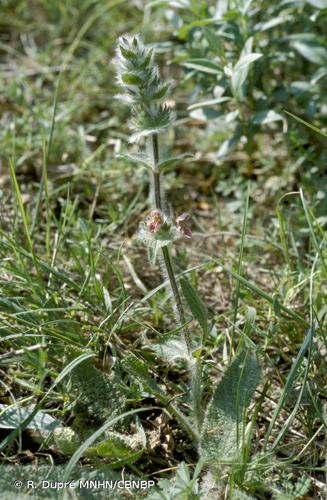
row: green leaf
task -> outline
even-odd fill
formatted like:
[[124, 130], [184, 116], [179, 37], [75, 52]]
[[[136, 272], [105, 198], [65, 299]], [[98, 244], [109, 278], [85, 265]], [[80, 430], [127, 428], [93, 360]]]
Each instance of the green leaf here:
[[243, 491], [238, 489], [239, 488], [233, 488], [233, 497], [232, 495], [233, 500], [255, 500], [255, 498], [254, 497], [249, 495]]
[[307, 0], [307, 3], [311, 4], [312, 6], [317, 8], [319, 9], [323, 9], [327, 8], [327, 0]]
[[315, 85], [323, 78], [327, 76], [327, 67], [319, 67], [316, 72], [312, 75], [310, 83], [312, 84], [310, 85]]
[[202, 72], [211, 74], [220, 75], [223, 73], [223, 68], [217, 64], [207, 59], [199, 58], [193, 58], [183, 62], [183, 66], [187, 67], [187, 68], [196, 70]]
[[178, 35], [181, 40], [186, 40], [188, 35], [192, 29], [202, 27], [204, 26], [214, 24], [215, 20], [212, 16], [208, 18], [201, 19], [197, 19], [189, 23], [182, 26], [179, 30]]
[[147, 9], [155, 7], [159, 7], [168, 5], [175, 8], [188, 8], [189, 6], [188, 0], [153, 0], [146, 4]]
[[233, 500], [255, 500], [255, 497], [251, 496], [250, 496], [243, 491], [242, 491], [237, 488], [233, 488], [232, 493], [233, 496], [232, 497]]
[[114, 418], [107, 421], [95, 432], [84, 441], [81, 445], [75, 452], [68, 463], [65, 469], [63, 480], [64, 482], [70, 476], [78, 461], [84, 454], [87, 449], [109, 428], [116, 424], [119, 421], [129, 416], [142, 412], [150, 411], [158, 407], [150, 407], [148, 408], [144, 408], [131, 410], [124, 413]]
[[153, 100], [161, 100], [167, 97], [168, 91], [169, 93], [170, 86], [169, 84], [165, 84], [151, 96], [152, 101]]
[[155, 265], [159, 251], [164, 247], [168, 246], [175, 241], [181, 238], [181, 233], [177, 230], [175, 226], [171, 225], [168, 227], [162, 227], [154, 233], [150, 233], [147, 229], [144, 228], [140, 230], [139, 235], [140, 238], [148, 249], [148, 255], [151, 265]]
[[159, 386], [153, 377], [149, 373], [146, 364], [134, 355], [130, 355], [123, 359], [121, 364], [123, 369], [138, 380], [142, 385], [145, 390], [150, 393], [160, 397], [164, 396], [164, 393]]
[[286, 110], [284, 110], [286, 114], [287, 114], [296, 120], [314, 131], [319, 134], [327, 138], [327, 133], [310, 123], [304, 120], [290, 112]]
[[129, 161], [138, 165], [140, 165], [141, 164], [147, 168], [152, 170], [152, 165], [151, 158], [145, 153], [138, 153], [130, 154], [126, 153], [122, 153], [117, 155], [117, 158], [121, 158]]
[[305, 475], [302, 475], [298, 480], [295, 485], [294, 490], [294, 497], [296, 497], [296, 498], [305, 496], [309, 492], [311, 484], [311, 480], [309, 476]]
[[259, 381], [261, 372], [259, 364], [255, 355], [249, 351], [242, 351], [234, 360], [226, 371], [218, 385], [207, 408], [200, 440], [200, 446], [201, 454], [206, 461], [211, 463], [215, 463], [232, 460], [237, 457], [240, 443], [240, 425], [243, 419], [245, 410], [249, 404], [252, 396]]
[[211, 50], [213, 52], [222, 57], [224, 56], [224, 46], [220, 37], [211, 29], [207, 27], [203, 27], [203, 31], [206, 39]]
[[178, 360], [189, 360], [189, 356], [185, 342], [180, 337], [176, 337], [168, 340], [159, 344], [150, 344], [148, 347], [155, 352], [167, 363], [174, 364]]
[[110, 416], [122, 411], [125, 407], [125, 398], [118, 383], [112, 375], [109, 375], [95, 367], [91, 362], [85, 361], [77, 366], [72, 373], [71, 378], [71, 383], [70, 398], [74, 405], [74, 413], [80, 420], [84, 427], [88, 427], [90, 422], [100, 424]]
[[[298, 353], [293, 363], [287, 378], [281, 395], [277, 405], [271, 417], [269, 427], [265, 436], [265, 447], [268, 443], [269, 437], [271, 434], [274, 426], [280, 413], [284, 407], [285, 402], [288, 398], [291, 391], [294, 386], [296, 381], [302, 378], [302, 364], [307, 351], [310, 351], [312, 344], [315, 331], [314, 332], [314, 327], [310, 327]], [[287, 430], [288, 426], [284, 426], [271, 446], [271, 450], [275, 448]], [[288, 417], [288, 421], [292, 415], [292, 414]], [[294, 418], [295, 414], [291, 417]]]
[[130, 142], [137, 142], [142, 136], [146, 137], [153, 134], [158, 134], [166, 130], [170, 126], [171, 126], [175, 119], [175, 113], [165, 105], [156, 106], [151, 109], [151, 113], [147, 107], [139, 107], [139, 109], [134, 109], [130, 123], [131, 127], [134, 132], [130, 138]]
[[34, 250], [33, 243], [31, 238], [30, 229], [29, 229], [27, 216], [24, 207], [24, 205], [19, 185], [17, 179], [13, 162], [9, 160], [10, 173], [12, 180], [14, 190], [22, 220], [25, 234], [28, 243], [33, 259], [35, 267], [38, 271], [38, 264], [36, 256]]
[[64, 455], [70, 456], [74, 454], [81, 444], [81, 438], [72, 428], [68, 427], [59, 427], [54, 430], [49, 443], [55, 450]]
[[[34, 407], [24, 407], [12, 405], [8, 405], [0, 404], [0, 428], [5, 429], [15, 429], [21, 425], [34, 411]], [[38, 411], [25, 427], [25, 428], [42, 432], [50, 432], [60, 425], [60, 422], [42, 411]]]
[[246, 68], [255, 61], [261, 57], [262, 57], [262, 54], [258, 53], [251, 53], [243, 56], [240, 59], [237, 63], [234, 68], [234, 71], [240, 71], [245, 69]]
[[327, 65], [327, 48], [317, 42], [312, 41], [308, 40], [306, 41], [302, 41], [295, 41], [291, 43], [292, 47], [306, 59], [311, 62], [315, 64], [322, 65]]
[[169, 158], [158, 163], [158, 168], [161, 173], [168, 170], [172, 167], [178, 162], [186, 158], [191, 158], [194, 156], [188, 153], [184, 153], [184, 154]]
[[55, 387], [77, 366], [85, 360], [95, 356], [95, 354], [91, 352], [85, 352], [76, 358], [65, 367], [62, 371], [56, 378], [50, 387], [28, 416], [21, 422], [19, 427], [15, 428], [0, 444], [0, 450], [4, 449], [12, 443], [12, 442], [21, 431], [26, 428], [40, 409], [42, 404]]
[[137, 435], [133, 436], [129, 436], [116, 432], [108, 432], [106, 439], [89, 448], [84, 452], [84, 456], [88, 457], [97, 456], [116, 459], [121, 461], [122, 460], [126, 463], [133, 463], [142, 455], [143, 451], [140, 436]]
[[255, 24], [254, 29], [255, 32], [263, 32], [273, 28], [288, 21], [292, 19], [292, 17], [290, 16], [281, 16], [283, 17], [278, 17], [271, 19], [266, 22], [262, 22]]
[[239, 98], [243, 98], [243, 85], [245, 82], [249, 73], [250, 65], [262, 56], [262, 54], [252, 52], [253, 44], [253, 37], [249, 37], [244, 44], [240, 57], [238, 61], [235, 65], [231, 71], [231, 86], [233, 94]]
[[184, 296], [191, 310], [193, 316], [198, 322], [204, 334], [207, 334], [208, 330], [208, 312], [206, 307], [199, 295], [196, 289], [192, 286], [188, 280], [181, 278], [180, 282]]
[[211, 106], [215, 104], [219, 104], [231, 100], [231, 98], [229, 97], [223, 96], [221, 97], [220, 97], [204, 101], [191, 105], [187, 108], [189, 111], [204, 107]]
[[251, 122], [256, 125], [262, 125], [277, 121], [281, 121], [284, 119], [283, 116], [273, 110], [264, 110], [266, 111], [262, 111], [254, 113], [251, 118]]
[[234, 67], [232, 71], [232, 80], [231, 80], [233, 92], [237, 95], [241, 95], [241, 88], [246, 80], [249, 72], [250, 66], [252, 64], [257, 60], [263, 56], [259, 53], [248, 53], [250, 54], [241, 55], [241, 57]]
[[228, 153], [232, 151], [235, 146], [237, 145], [241, 137], [241, 132], [237, 129], [236, 132], [225, 140], [222, 143], [217, 153], [217, 159], [220, 159], [227, 155]]
[[183, 462], [177, 464], [176, 473], [170, 480], [166, 479], [159, 479], [157, 486], [157, 491], [152, 492], [146, 497], [150, 500], [183, 500], [200, 499], [199, 495], [198, 478], [201, 471], [200, 467], [197, 467], [194, 472], [193, 477], [191, 477], [189, 466]]
[[141, 79], [138, 75], [131, 73], [126, 73], [122, 75], [122, 81], [127, 85], [141, 85], [143, 82], [142, 77]]
[[206, 121], [214, 120], [220, 117], [221, 116], [221, 112], [219, 112], [213, 108], [212, 107], [202, 106], [203, 107], [197, 109], [193, 109], [190, 113], [191, 117], [197, 120]]

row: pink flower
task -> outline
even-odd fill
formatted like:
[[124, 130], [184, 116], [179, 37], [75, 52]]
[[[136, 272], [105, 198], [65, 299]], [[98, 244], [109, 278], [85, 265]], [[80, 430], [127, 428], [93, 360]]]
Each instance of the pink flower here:
[[146, 222], [147, 227], [150, 232], [153, 233], [157, 232], [157, 231], [163, 223], [164, 222], [162, 216], [161, 212], [158, 210], [152, 210], [149, 215]]
[[192, 233], [190, 229], [185, 223], [190, 217], [190, 214], [185, 212], [184, 211], [176, 220], [176, 226], [178, 231], [184, 235], [182, 236], [184, 236], [189, 239], [192, 238]]

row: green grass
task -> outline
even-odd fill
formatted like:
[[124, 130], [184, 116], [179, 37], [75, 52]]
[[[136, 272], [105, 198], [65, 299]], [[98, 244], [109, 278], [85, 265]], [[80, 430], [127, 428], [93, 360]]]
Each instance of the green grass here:
[[[313, 2], [285, 7], [255, 0], [256, 11], [241, 11], [240, 1], [218, 25], [201, 1], [179, 10], [170, 2], [143, 12], [143, 2], [84, 0], [80, 2], [6, 0], [1, 7], [0, 40], [0, 121], [0, 408], [1, 490], [9, 499], [13, 478], [43, 480], [53, 464], [52, 478], [138, 478], [155, 480], [157, 485], [146, 493], [148, 498], [323, 499], [326, 491], [327, 424], [326, 387], [327, 340], [326, 335], [326, 117], [322, 109], [325, 84], [323, 57], [326, 10], [315, 7]], [[179, 115], [176, 124], [160, 141], [165, 157], [192, 152], [164, 173], [168, 204], [174, 213], [191, 212], [193, 239], [176, 243], [173, 254], [177, 277], [183, 288], [190, 332], [201, 363], [202, 414], [215, 393], [219, 417], [215, 435], [219, 443], [229, 425], [237, 425], [238, 454], [203, 459], [192, 419], [192, 395], [180, 331], [160, 269], [149, 265], [146, 250], [138, 238], [139, 225], [149, 212], [148, 171], [118, 154], [137, 151], [128, 141], [128, 110], [117, 101], [112, 60], [116, 38], [126, 31], [141, 32], [157, 47], [163, 75], [176, 81], [170, 100]], [[254, 51], [264, 53], [249, 71], [245, 96], [235, 97], [224, 75], [202, 72], [203, 64], [236, 63], [246, 39], [253, 34]], [[238, 355], [254, 351], [261, 367], [261, 378], [251, 398], [245, 365], [237, 366]], [[92, 490], [89, 497], [144, 497], [144, 492]], [[236, 392], [238, 403], [222, 401], [223, 373], [237, 373], [230, 386], [230, 399]], [[284, 119], [257, 125], [266, 101]], [[196, 105], [216, 98], [219, 85], [225, 86], [226, 101], [205, 107]], [[223, 157], [216, 154], [222, 144], [239, 132], [240, 137]], [[61, 492], [39, 489], [32, 496], [61, 498]], [[269, 30], [257, 24], [279, 17], [284, 21]], [[211, 32], [220, 28], [223, 33], [217, 47]], [[225, 125], [224, 118], [237, 109], [239, 114]], [[8, 407], [16, 414], [16, 425], [9, 422]], [[248, 405], [240, 397], [249, 390]], [[200, 45], [202, 33], [210, 45]], [[310, 32], [313, 38], [293, 36]]]

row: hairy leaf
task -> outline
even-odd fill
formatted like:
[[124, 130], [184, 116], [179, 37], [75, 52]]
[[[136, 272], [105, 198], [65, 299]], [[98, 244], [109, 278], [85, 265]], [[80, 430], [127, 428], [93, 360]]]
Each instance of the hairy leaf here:
[[78, 433], [75, 432], [72, 428], [68, 427], [58, 427], [53, 433], [49, 444], [57, 451], [64, 455], [71, 456], [77, 450], [81, 443], [81, 439]]
[[[35, 407], [25, 407], [12, 405], [8, 405], [0, 404], [0, 428], [5, 429], [14, 429], [18, 427], [33, 411]], [[51, 415], [47, 414], [42, 411], [38, 411], [34, 416], [31, 421], [27, 424], [26, 429], [30, 429], [42, 432], [49, 432], [53, 431], [56, 427], [60, 425], [60, 422], [52, 417]]]
[[163, 392], [153, 377], [149, 374], [148, 369], [145, 363], [135, 356], [131, 355], [126, 358], [122, 361], [122, 365], [123, 369], [140, 382], [145, 390], [150, 393], [160, 397], [164, 396]]
[[138, 153], [130, 154], [126, 153], [122, 153], [116, 156], [119, 158], [125, 159], [127, 160], [138, 165], [142, 164], [143, 165], [148, 169], [152, 169], [152, 166], [151, 159], [147, 154], [143, 153]]
[[72, 374], [72, 387], [71, 396], [74, 401], [74, 413], [78, 420], [81, 430], [88, 427], [91, 424], [99, 424], [108, 418], [122, 412], [125, 407], [125, 396], [121, 393], [121, 389], [118, 385], [118, 381], [99, 370], [87, 360], [76, 367]]
[[192, 157], [194, 155], [192, 155], [188, 153], [184, 153], [175, 157], [168, 158], [164, 160], [159, 162], [158, 167], [161, 173], [162, 173], [168, 170], [173, 167], [176, 163], [183, 160], [183, 159]]
[[242, 351], [232, 363], [225, 373], [222, 379], [219, 383], [207, 408], [200, 440], [200, 452], [202, 456], [207, 462], [214, 463], [231, 460], [237, 456], [240, 442], [240, 429], [245, 409], [247, 408], [256, 387], [260, 379], [260, 366], [255, 355], [248, 351]]
[[129, 436], [116, 432], [108, 432], [107, 437], [99, 443], [87, 449], [84, 454], [86, 457], [98, 456], [122, 460], [125, 462], [131, 463], [138, 459], [142, 454], [143, 452], [141, 440], [139, 435]]
[[188, 360], [189, 358], [188, 352], [184, 341], [179, 337], [175, 337], [177, 338], [172, 338], [166, 341], [159, 344], [150, 344], [149, 348], [154, 351], [164, 360], [168, 363], [174, 364], [178, 360]]

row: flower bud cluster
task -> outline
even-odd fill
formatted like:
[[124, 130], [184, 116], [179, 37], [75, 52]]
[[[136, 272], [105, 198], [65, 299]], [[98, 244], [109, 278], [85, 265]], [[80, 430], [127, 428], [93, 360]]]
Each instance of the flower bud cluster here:
[[174, 221], [167, 217], [164, 213], [157, 209], [151, 211], [144, 221], [140, 226], [139, 237], [147, 247], [150, 261], [153, 266], [155, 264], [158, 252], [162, 248], [168, 246], [183, 236], [190, 239], [192, 235], [191, 231], [185, 223], [185, 221], [189, 218], [189, 214], [184, 213]]
[[180, 234], [189, 239], [192, 238], [192, 233], [190, 229], [185, 222], [189, 219], [190, 215], [185, 212], [178, 217], [175, 225], [170, 221], [166, 217], [166, 216], [156, 209], [157, 210], [152, 210], [146, 220], [146, 226], [148, 231], [154, 235], [160, 232], [169, 231], [172, 229], [177, 230]]
[[158, 66], [154, 63], [154, 58], [153, 49], [145, 46], [139, 35], [123, 35], [118, 40], [116, 51], [115, 63], [117, 74], [117, 82], [124, 92], [118, 96], [126, 102], [132, 104], [132, 114], [131, 127], [134, 132], [134, 138], [136, 141], [139, 137], [161, 132], [167, 129], [175, 119], [175, 114], [162, 102], [167, 99], [170, 89], [170, 84], [162, 82], [160, 78]]

